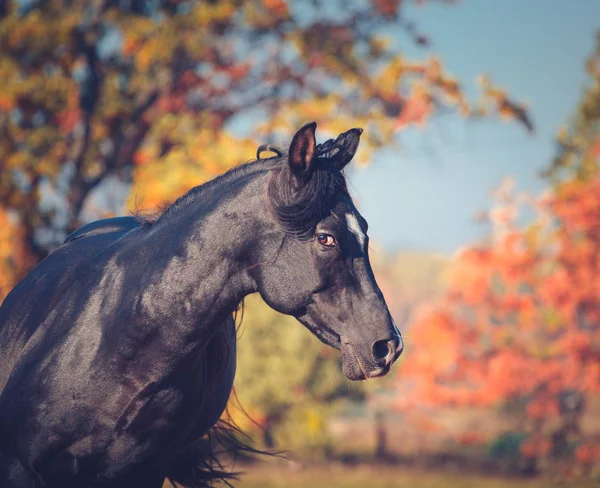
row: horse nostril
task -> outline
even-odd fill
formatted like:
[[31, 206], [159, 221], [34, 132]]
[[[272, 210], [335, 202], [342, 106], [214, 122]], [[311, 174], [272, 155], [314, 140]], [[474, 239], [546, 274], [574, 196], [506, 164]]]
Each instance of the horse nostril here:
[[378, 364], [382, 364], [387, 365], [393, 360], [395, 353], [397, 342], [393, 339], [388, 340], [380, 340], [374, 342], [372, 348], [373, 356], [375, 360]]

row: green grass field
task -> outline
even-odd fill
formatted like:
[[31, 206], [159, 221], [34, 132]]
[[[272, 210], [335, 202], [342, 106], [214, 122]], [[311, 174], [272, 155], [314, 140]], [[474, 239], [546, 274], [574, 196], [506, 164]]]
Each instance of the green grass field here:
[[246, 474], [242, 475], [239, 482], [235, 484], [236, 488], [554, 488], [591, 488], [600, 486], [598, 482], [586, 481], [571, 481], [567, 483], [554, 483], [548, 480], [539, 479], [533, 480], [499, 478], [468, 475], [418, 472], [399, 468], [382, 467], [289, 469], [285, 467], [264, 467], [247, 469]]

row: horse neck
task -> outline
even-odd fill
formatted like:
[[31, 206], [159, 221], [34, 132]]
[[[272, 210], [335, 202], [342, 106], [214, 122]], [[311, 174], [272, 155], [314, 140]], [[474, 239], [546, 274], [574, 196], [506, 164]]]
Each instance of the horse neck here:
[[246, 295], [257, 290], [250, 271], [256, 259], [257, 239], [274, 224], [268, 218], [264, 198], [268, 175], [266, 170], [218, 184], [213, 185], [205, 191], [192, 190], [197, 194], [182, 198], [178, 207], [169, 208], [159, 220], [151, 226], [143, 240], [156, 252], [151, 259], [151, 263], [158, 263], [159, 273], [157, 280], [156, 269], [144, 288], [140, 298], [143, 308], [153, 316], [158, 315], [172, 324], [176, 323], [183, 333], [202, 341], [210, 339], [216, 327], [232, 313]]

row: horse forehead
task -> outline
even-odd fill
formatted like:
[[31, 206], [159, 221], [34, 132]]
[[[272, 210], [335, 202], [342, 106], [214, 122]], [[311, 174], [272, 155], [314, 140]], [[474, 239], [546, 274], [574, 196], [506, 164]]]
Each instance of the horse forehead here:
[[345, 215], [346, 222], [348, 229], [356, 238], [362, 249], [365, 245], [366, 241], [366, 235], [362, 229], [359, 220], [354, 212], [349, 211]]

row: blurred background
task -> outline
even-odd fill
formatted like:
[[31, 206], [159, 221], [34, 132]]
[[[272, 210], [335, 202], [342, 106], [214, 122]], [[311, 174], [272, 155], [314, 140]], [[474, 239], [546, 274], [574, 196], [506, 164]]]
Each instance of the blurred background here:
[[376, 276], [407, 345], [399, 365], [384, 379], [352, 384], [342, 376], [337, 352], [327, 348], [291, 318], [272, 312], [257, 297], [249, 297], [239, 335], [237, 399], [230, 411], [235, 421], [252, 436], [255, 447], [286, 451], [287, 458], [244, 464], [240, 487], [497, 487], [596, 486], [600, 481], [600, 4], [594, 0], [247, 0], [0, 0], [0, 294], [1, 298], [74, 229], [89, 221], [139, 210], [151, 212], [236, 165], [254, 158], [258, 144], [271, 143], [285, 147], [298, 127], [315, 119], [319, 143], [352, 127], [364, 127], [361, 147], [348, 173], [353, 196], [370, 225], [371, 254]]

